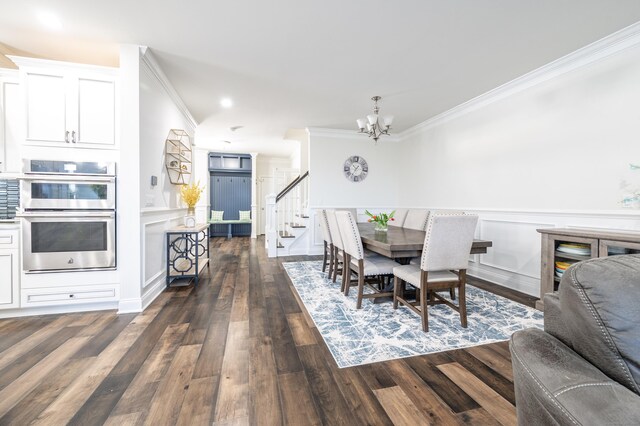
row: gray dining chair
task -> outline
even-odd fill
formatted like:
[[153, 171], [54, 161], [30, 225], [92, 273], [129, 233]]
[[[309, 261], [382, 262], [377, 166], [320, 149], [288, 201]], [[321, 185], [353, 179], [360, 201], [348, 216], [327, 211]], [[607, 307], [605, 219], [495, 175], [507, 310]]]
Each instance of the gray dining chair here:
[[328, 265], [328, 276], [332, 277], [334, 256], [333, 244], [331, 234], [329, 228], [326, 210], [322, 209], [319, 214], [320, 218], [320, 225], [323, 238], [323, 261], [322, 272], [326, 272], [325, 271]]
[[[335, 213], [340, 231], [344, 248], [343, 285], [344, 296], [348, 296], [350, 285], [351, 287], [351, 272], [353, 272], [358, 276], [357, 284], [358, 288], [357, 301], [357, 310], [361, 308], [363, 298], [389, 297], [393, 295], [393, 292], [383, 290], [384, 282], [380, 277], [393, 275], [394, 267], [398, 266], [398, 263], [386, 257], [371, 253], [366, 256], [356, 221], [352, 214], [347, 211], [339, 211]], [[374, 278], [380, 288], [374, 288], [366, 278]], [[372, 294], [364, 294], [364, 288], [365, 284], [374, 291]]]
[[388, 226], [403, 227], [408, 211], [407, 209], [396, 209], [394, 215], [394, 220], [388, 222]]
[[[466, 295], [466, 270], [468, 266], [469, 256], [478, 219], [478, 215], [456, 214], [432, 214], [429, 219], [421, 259], [420, 266], [410, 264], [395, 267], [393, 271], [395, 277], [394, 288], [393, 308], [397, 309], [399, 303], [403, 304], [421, 316], [422, 330], [428, 332], [428, 305], [445, 304], [460, 313], [461, 326], [467, 328]], [[458, 306], [439, 295], [437, 290], [458, 289]], [[416, 300], [417, 304], [407, 301], [404, 297], [404, 293], [407, 283], [417, 289]]]
[[423, 209], [410, 209], [407, 213], [406, 217], [404, 221], [403, 226], [405, 228], [423, 231], [425, 231], [429, 216], [429, 210]]
[[344, 249], [339, 227], [336, 217], [336, 210], [326, 210], [327, 222], [332, 239], [333, 249], [333, 255], [334, 263], [332, 271], [331, 280], [335, 283], [337, 279], [338, 273], [342, 273], [341, 264], [343, 257], [343, 253]]

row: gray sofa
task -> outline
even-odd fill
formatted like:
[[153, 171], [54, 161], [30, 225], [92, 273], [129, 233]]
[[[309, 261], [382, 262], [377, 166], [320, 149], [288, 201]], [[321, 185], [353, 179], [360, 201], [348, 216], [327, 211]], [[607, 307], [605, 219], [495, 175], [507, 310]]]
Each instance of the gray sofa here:
[[640, 425], [640, 255], [620, 255], [581, 262], [570, 267], [562, 277], [559, 292], [545, 295], [544, 330], [528, 329], [513, 334], [510, 343], [513, 367], [518, 424], [523, 425]]

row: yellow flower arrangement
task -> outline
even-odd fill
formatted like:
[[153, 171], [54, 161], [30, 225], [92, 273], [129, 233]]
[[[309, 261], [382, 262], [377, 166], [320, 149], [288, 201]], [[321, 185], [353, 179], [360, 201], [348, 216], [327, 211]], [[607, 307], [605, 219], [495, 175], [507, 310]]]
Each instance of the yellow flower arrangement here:
[[189, 209], [193, 209], [197, 203], [204, 188], [200, 187], [200, 180], [196, 183], [186, 184], [181, 186], [180, 192], [182, 200], [186, 203]]

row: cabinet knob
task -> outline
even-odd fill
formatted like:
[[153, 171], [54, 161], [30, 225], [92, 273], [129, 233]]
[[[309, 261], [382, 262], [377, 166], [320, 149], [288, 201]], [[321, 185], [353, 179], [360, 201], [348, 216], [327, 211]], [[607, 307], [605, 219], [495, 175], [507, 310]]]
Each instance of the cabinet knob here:
[[69, 296], [70, 298], [74, 298], [74, 294], [70, 294]]
[[76, 143], [77, 142], [76, 139], [76, 131], [72, 131], [71, 133], [72, 137], [72, 143]]
[[65, 142], [67, 143], [71, 142], [69, 140], [69, 131], [65, 131]]

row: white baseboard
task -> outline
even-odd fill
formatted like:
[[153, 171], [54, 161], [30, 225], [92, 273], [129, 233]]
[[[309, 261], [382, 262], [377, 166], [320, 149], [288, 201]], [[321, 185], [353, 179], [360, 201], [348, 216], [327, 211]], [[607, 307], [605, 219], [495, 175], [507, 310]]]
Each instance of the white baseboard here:
[[147, 291], [143, 294], [142, 299], [142, 309], [146, 309], [166, 288], [166, 272], [156, 278], [156, 282], [151, 285], [147, 287]]
[[119, 306], [118, 302], [110, 301], [112, 302], [104, 302], [88, 304], [60, 305], [62, 306], [33, 307], [25, 308], [9, 309], [0, 311], [0, 319], [40, 315], [48, 315], [69, 313], [86, 312], [109, 310], [116, 310]]
[[142, 312], [142, 299], [138, 298], [134, 298], [132, 299], [128, 299], [120, 300], [118, 306], [118, 314], [135, 313]]
[[468, 274], [475, 277], [503, 286], [532, 296], [539, 297], [539, 292], [540, 284], [539, 280], [524, 276], [520, 274], [514, 273], [491, 270], [485, 267], [478, 267], [470, 265], [468, 269]]

